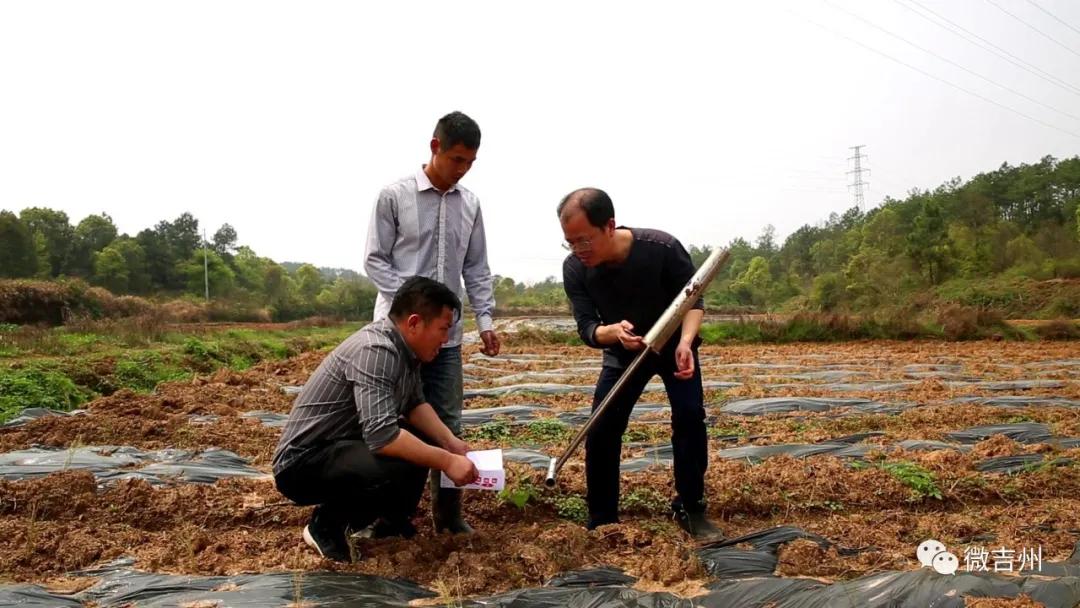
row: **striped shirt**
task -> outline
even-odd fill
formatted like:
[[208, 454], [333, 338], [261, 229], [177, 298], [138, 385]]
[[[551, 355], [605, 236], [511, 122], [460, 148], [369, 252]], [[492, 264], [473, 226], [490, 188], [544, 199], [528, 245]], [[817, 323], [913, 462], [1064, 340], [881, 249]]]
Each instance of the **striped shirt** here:
[[373, 453], [391, 442], [399, 435], [398, 419], [416, 406], [424, 402], [420, 377], [420, 361], [407, 345], [395, 324], [388, 318], [368, 325], [352, 335], [330, 353], [311, 376], [297, 397], [273, 457], [273, 472], [278, 474], [310, 450], [344, 438], [362, 438]]
[[[463, 280], [469, 303], [475, 312], [478, 331], [493, 329], [492, 317], [495, 306], [492, 278], [488, 264], [485, 232], [478, 198], [470, 191], [459, 185], [442, 192], [435, 188], [422, 169], [386, 187], [378, 195], [369, 227], [364, 262], [365, 271], [378, 290], [374, 314], [376, 320], [386, 317], [395, 293], [405, 280], [413, 276], [423, 276], [443, 283], [461, 298]], [[446, 347], [459, 346], [462, 340], [462, 324], [459, 318], [452, 328]]]

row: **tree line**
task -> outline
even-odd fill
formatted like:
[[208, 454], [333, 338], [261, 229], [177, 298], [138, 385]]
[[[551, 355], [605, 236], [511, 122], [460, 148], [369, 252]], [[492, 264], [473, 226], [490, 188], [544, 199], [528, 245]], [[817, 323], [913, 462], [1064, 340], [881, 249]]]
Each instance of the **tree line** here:
[[[1080, 157], [1061, 160], [1048, 156], [1034, 164], [1006, 165], [964, 181], [955, 178], [932, 190], [912, 189], [904, 199], [886, 198], [880, 206], [865, 212], [852, 207], [815, 225], [804, 225], [778, 244], [773, 226], [767, 226], [753, 242], [738, 237], [728, 244], [732, 256], [706, 295], [710, 310], [741, 312], [824, 310], [865, 313], [940, 298], [976, 306], [1001, 307], [1003, 298], [1023, 299], [1030, 282], [1080, 278]], [[560, 283], [553, 277], [530, 287], [506, 277], [496, 277], [496, 298], [500, 306], [551, 307], [566, 304]], [[1080, 316], [1080, 285], [1061, 287], [1043, 316]], [[689, 246], [694, 265], [699, 266], [712, 251], [709, 247]]]
[[[730, 242], [731, 261], [711, 287], [706, 299], [712, 308], [761, 311], [823, 310], [860, 312], [905, 305], [925, 295], [966, 294], [972, 302], [994, 304], [997, 295], [980, 300], [975, 296], [990, 285], [1013, 285], [1014, 280], [1080, 279], [1080, 156], [1061, 160], [1048, 156], [1033, 164], [1005, 165], [965, 181], [955, 178], [931, 190], [912, 189], [904, 199], [886, 198], [880, 206], [865, 212], [853, 207], [816, 225], [804, 225], [779, 243], [770, 225], [752, 242], [739, 237]], [[187, 213], [130, 236], [118, 233], [108, 214], [91, 215], [72, 226], [66, 213], [44, 208], [26, 208], [18, 214], [0, 211], [0, 277], [79, 277], [120, 294], [203, 294], [205, 253], [212, 295], [268, 307], [278, 320], [320, 313], [362, 318], [371, 313], [376, 289], [357, 272], [316, 268], [309, 264], [279, 264], [237, 244], [237, 233], [228, 223], [219, 228], [204, 248], [196, 219]], [[496, 299], [501, 309], [567, 310], [561, 283], [553, 276], [531, 286], [496, 275]], [[1047, 314], [1080, 316], [1080, 299], [1066, 289]], [[708, 247], [690, 246], [691, 258], [699, 265], [710, 252]]]
[[[822, 224], [802, 226], [777, 245], [772, 227], [766, 228], [753, 244], [739, 237], [730, 243], [732, 258], [709, 294], [714, 305], [746, 305], [761, 309], [866, 311], [907, 303], [923, 295], [944, 295], [988, 289], [987, 285], [1022, 280], [1080, 279], [1080, 157], [1060, 161], [1047, 155], [1036, 164], [1004, 165], [963, 182], [957, 177], [931, 190], [912, 189], [904, 200], [886, 198], [880, 206], [864, 213], [856, 208], [832, 215]], [[1080, 316], [1080, 302], [1064, 300], [1056, 302], [1061, 315]], [[709, 254], [708, 248], [692, 248], [691, 255], [698, 264]]]
[[65, 212], [37, 206], [18, 212], [0, 211], [0, 277], [45, 279], [78, 278], [117, 294], [165, 296], [203, 296], [206, 281], [213, 298], [269, 309], [274, 319], [287, 320], [323, 313], [361, 319], [372, 312], [375, 287], [358, 273], [317, 268], [310, 264], [281, 264], [256, 254], [250, 247], [239, 245], [237, 232], [230, 224], [224, 224], [204, 244], [197, 219], [187, 212], [171, 221], [163, 221], [133, 236], [119, 233], [111, 217], [105, 213], [90, 215], [73, 225]]

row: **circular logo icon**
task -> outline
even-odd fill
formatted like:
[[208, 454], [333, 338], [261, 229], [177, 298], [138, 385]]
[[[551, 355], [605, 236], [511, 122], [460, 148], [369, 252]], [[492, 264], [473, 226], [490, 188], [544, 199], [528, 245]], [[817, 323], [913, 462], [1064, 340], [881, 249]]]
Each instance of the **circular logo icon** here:
[[938, 554], [946, 551], [946, 547], [938, 541], [932, 539], [928, 539], [919, 545], [917, 549], [917, 558], [923, 567], [929, 567], [933, 566], [934, 556]]
[[947, 552], [941, 552], [933, 557], [933, 569], [940, 574], [947, 575], [955, 574], [959, 566], [958, 558], [954, 554]]

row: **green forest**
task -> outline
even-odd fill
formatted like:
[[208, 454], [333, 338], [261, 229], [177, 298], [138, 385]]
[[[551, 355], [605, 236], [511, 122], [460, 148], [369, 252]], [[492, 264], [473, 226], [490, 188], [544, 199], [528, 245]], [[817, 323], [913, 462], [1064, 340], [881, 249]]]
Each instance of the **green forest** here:
[[[804, 225], [778, 244], [772, 227], [766, 227], [753, 242], [739, 237], [730, 243], [731, 260], [710, 289], [707, 299], [710, 311], [739, 313], [812, 311], [866, 313], [949, 304], [990, 309], [1009, 317], [1051, 318], [1080, 316], [1080, 157], [1062, 160], [1046, 157], [1034, 164], [1005, 165], [962, 182], [958, 177], [930, 191], [913, 189], [904, 200], [887, 199], [879, 206], [864, 213], [855, 207], [833, 215], [818, 225]], [[500, 305], [539, 307], [558, 305], [564, 300], [560, 284], [553, 278], [530, 288], [506, 278], [498, 281], [497, 297]], [[696, 266], [711, 253], [708, 247], [689, 246]]]
[[770, 309], [867, 311], [892, 306], [944, 301], [999, 310], [1005, 315], [1076, 316], [1080, 313], [1080, 299], [1071, 280], [1080, 278], [1080, 157], [1061, 161], [1047, 156], [1036, 164], [1006, 165], [963, 182], [956, 178], [930, 191], [912, 190], [904, 200], [889, 199], [865, 214], [854, 208], [832, 216], [821, 226], [802, 226], [778, 246], [768, 228], [753, 245], [740, 239], [730, 244], [733, 260], [715, 296], [718, 304], [739, 304]]
[[90, 215], [73, 225], [65, 212], [36, 207], [18, 212], [0, 211], [0, 277], [60, 281], [73, 298], [84, 294], [86, 282], [115, 294], [153, 297], [157, 299], [183, 298], [197, 304], [208, 290], [219, 318], [230, 320], [290, 320], [316, 315], [330, 315], [356, 319], [371, 315], [376, 292], [371, 283], [354, 271], [317, 268], [310, 264], [278, 263], [238, 244], [236, 229], [225, 223], [204, 244], [197, 219], [187, 212], [172, 221], [164, 221], [133, 236], [120, 234], [108, 214]]
[[[1055, 318], [1080, 316], [1080, 157], [1060, 160], [1048, 156], [1033, 164], [1005, 165], [962, 182], [958, 177], [931, 190], [912, 189], [903, 201], [890, 198], [865, 213], [856, 208], [832, 215], [819, 224], [802, 226], [778, 244], [773, 227], [766, 227], [752, 242], [739, 237], [730, 243], [731, 261], [707, 294], [710, 308], [722, 312], [784, 312], [815, 311], [860, 313], [947, 302], [995, 310], [1009, 317]], [[90, 215], [74, 224], [65, 212], [33, 206], [17, 212], [0, 210], [0, 277], [23, 288], [44, 281], [60, 284], [75, 294], [95, 289], [157, 301], [178, 299], [199, 303], [208, 284], [211, 299], [222, 318], [286, 320], [322, 314], [357, 319], [369, 317], [376, 292], [371, 284], [356, 271], [317, 268], [310, 264], [278, 263], [238, 244], [237, 230], [225, 223], [204, 244], [198, 220], [188, 213], [132, 235], [120, 234], [108, 214]], [[568, 308], [561, 286], [556, 277], [528, 286], [509, 277], [496, 277], [496, 298], [502, 311], [561, 312]], [[707, 247], [689, 246], [698, 265], [710, 252]]]

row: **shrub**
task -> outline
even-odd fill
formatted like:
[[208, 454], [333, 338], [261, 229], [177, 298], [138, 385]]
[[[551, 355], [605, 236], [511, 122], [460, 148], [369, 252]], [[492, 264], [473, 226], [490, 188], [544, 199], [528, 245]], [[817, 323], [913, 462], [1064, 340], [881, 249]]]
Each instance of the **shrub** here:
[[588, 507], [584, 498], [578, 495], [574, 494], [560, 497], [555, 500], [555, 504], [556, 510], [559, 516], [578, 523], [585, 523], [588, 519]]
[[1040, 338], [1050, 340], [1067, 340], [1080, 339], [1080, 325], [1067, 319], [1059, 319], [1049, 322], [1040, 324], [1035, 327], [1035, 332]]
[[977, 339], [985, 336], [989, 330], [1006, 330], [1004, 319], [1001, 313], [995, 310], [980, 307], [975, 308], [952, 304], [945, 307], [937, 313], [936, 319], [947, 339], [952, 340], [962, 340]]
[[64, 411], [70, 411], [93, 396], [87, 391], [80, 388], [66, 375], [57, 371], [29, 367], [25, 368], [0, 370], [0, 422], [9, 419], [25, 408], [40, 407]]

